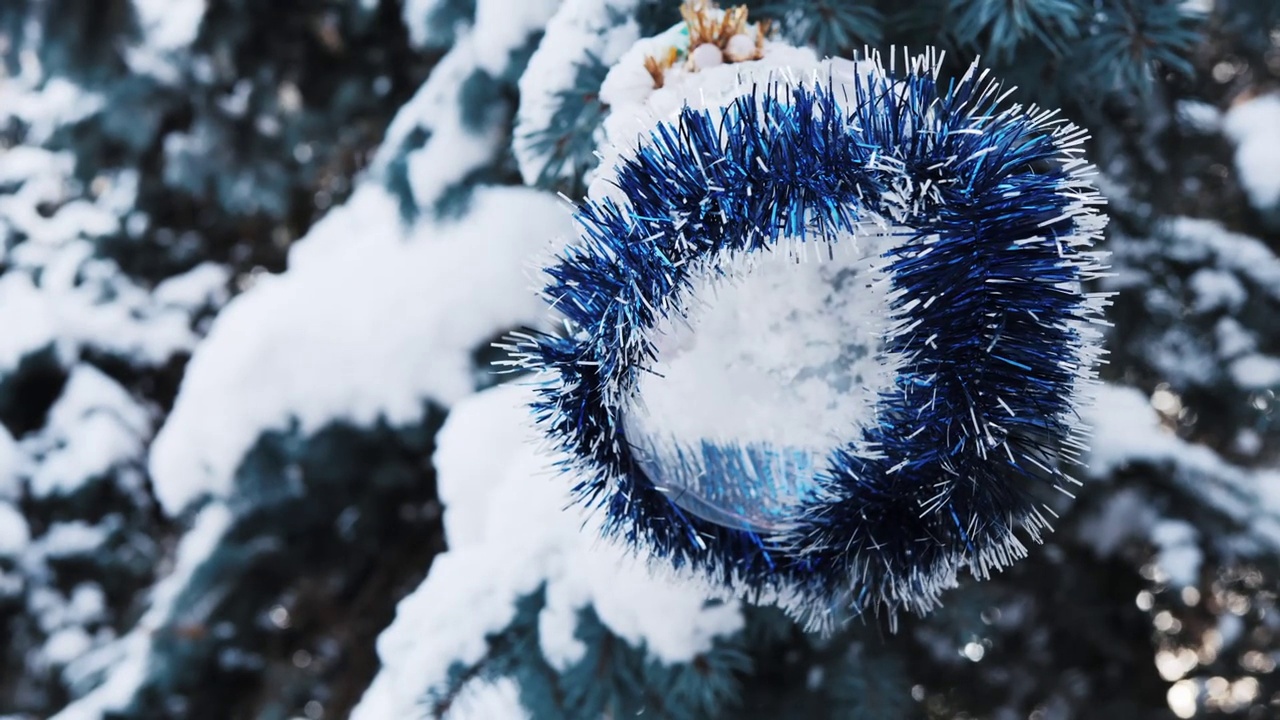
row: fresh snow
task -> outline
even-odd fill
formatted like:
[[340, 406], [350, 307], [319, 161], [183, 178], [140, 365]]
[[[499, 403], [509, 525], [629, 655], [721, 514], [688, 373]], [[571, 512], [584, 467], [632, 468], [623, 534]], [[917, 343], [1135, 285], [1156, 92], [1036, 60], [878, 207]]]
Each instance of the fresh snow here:
[[4, 426], [0, 425], [0, 500], [11, 500], [17, 498], [22, 489], [18, 472], [21, 459], [20, 451], [12, 436]]
[[[394, 161], [407, 164], [410, 190], [416, 207], [430, 214], [448, 190], [463, 182], [471, 173], [499, 159], [509, 127], [502, 121], [500, 108], [489, 108], [477, 128], [475, 119], [463, 117], [463, 94], [475, 76], [496, 78], [514, 74], [513, 60], [523, 57], [519, 51], [542, 28], [553, 13], [558, 0], [523, 0], [517, 4], [506, 0], [478, 0], [474, 28], [463, 34], [435, 67], [427, 81], [397, 113], [372, 164], [372, 175], [383, 176]], [[421, 147], [405, 151], [405, 142], [414, 131], [423, 133], [427, 139]], [[428, 0], [419, 11], [428, 12], [436, 2]]]
[[874, 422], [868, 411], [881, 393], [892, 387], [894, 375], [879, 346], [891, 320], [889, 285], [876, 259], [893, 240], [873, 231], [867, 235], [847, 234], [832, 245], [833, 258], [799, 258], [783, 248], [767, 253], [739, 254], [698, 274], [681, 302], [688, 312], [663, 316], [651, 333], [657, 357], [651, 372], [636, 381], [644, 404], [633, 413], [647, 417], [645, 425], [675, 437], [717, 439], [732, 442], [768, 442], [780, 445], [843, 444]]
[[[132, 205], [137, 183], [136, 173], [103, 174], [98, 198], [94, 203], [66, 197], [73, 169], [70, 155], [28, 148], [0, 153], [0, 178], [17, 188], [0, 196], [0, 235], [23, 239], [5, 253], [6, 271], [0, 278], [0, 324], [6, 331], [0, 338], [0, 373], [11, 372], [27, 355], [52, 348], [62, 362], [70, 364], [84, 348], [93, 348], [146, 365], [163, 363], [178, 352], [191, 348], [198, 338], [190, 326], [190, 312], [183, 308], [159, 306], [148, 289], [133, 282], [112, 262], [96, 256], [94, 239], [120, 230], [120, 208]], [[57, 209], [48, 215], [35, 208], [47, 205]]]
[[1189, 264], [1214, 265], [1220, 269], [1230, 271], [1254, 284], [1273, 299], [1280, 300], [1280, 259], [1267, 245], [1257, 238], [1229, 231], [1218, 222], [1210, 220], [1181, 217], [1169, 220], [1162, 226], [1168, 241], [1160, 243], [1159, 251], [1172, 259]]
[[220, 313], [188, 365], [175, 406], [152, 446], [150, 464], [155, 491], [165, 511], [175, 513], [204, 494], [226, 495], [242, 457], [264, 431], [297, 427], [306, 434], [338, 420], [364, 425], [383, 418], [395, 423], [419, 419], [428, 400], [447, 405], [473, 391], [472, 352], [504, 330], [542, 322], [547, 311], [532, 289], [532, 260], [548, 250], [550, 240], [568, 233], [569, 212], [551, 195], [523, 188], [480, 188], [465, 221], [442, 225], [422, 224], [405, 236], [393, 197], [375, 186], [366, 186], [351, 204], [332, 213], [298, 244], [291, 270], [277, 276], [265, 276]]
[[1261, 211], [1274, 211], [1280, 204], [1280, 116], [1280, 94], [1269, 93], [1239, 103], [1228, 111], [1223, 122], [1224, 134], [1236, 144], [1235, 163], [1241, 183], [1254, 207]]
[[511, 60], [510, 52], [522, 46], [531, 36], [542, 31], [555, 12], [561, 0], [522, 0], [515, 2], [508, 0], [477, 0], [472, 35], [468, 40], [477, 48], [477, 66], [492, 76], [499, 77], [506, 73]]
[[[453, 701], [444, 717], [432, 720], [527, 720], [531, 717], [520, 702], [520, 688], [515, 680], [508, 678], [499, 678], [492, 681], [478, 679], [468, 682]], [[355, 711], [368, 718], [394, 718], [403, 716], [401, 707], [392, 703], [390, 696], [367, 697]], [[426, 717], [420, 706], [412, 717]]]
[[[504, 129], [500, 123], [488, 123], [482, 128], [468, 127], [462, 116], [458, 96], [465, 83], [477, 70], [478, 58], [482, 51], [465, 35], [436, 66], [428, 80], [399, 111], [387, 131], [387, 137], [373, 163], [374, 172], [384, 171], [393, 160], [404, 162], [408, 169], [409, 189], [416, 207], [429, 212], [437, 205], [448, 189], [457, 185], [472, 172], [492, 162], [499, 155]], [[401, 143], [416, 129], [430, 134], [422, 147], [406, 151]]]
[[180, 308], [190, 313], [194, 313], [207, 308], [219, 308], [229, 300], [228, 284], [231, 276], [230, 270], [227, 266], [205, 261], [185, 273], [171, 277], [158, 284], [153, 291], [153, 296], [159, 306]]
[[456, 405], [440, 434], [435, 460], [449, 535], [449, 551], [437, 556], [424, 583], [400, 603], [394, 623], [379, 637], [378, 648], [383, 667], [352, 716], [356, 720], [412, 716], [427, 690], [440, 687], [453, 663], [474, 663], [486, 653], [485, 635], [501, 630], [514, 618], [516, 600], [545, 587], [547, 604], [539, 618], [539, 638], [544, 655], [553, 666], [562, 668], [581, 658], [585, 649], [575, 635], [577, 610], [590, 605], [612, 632], [633, 646], [643, 646], [657, 662], [681, 663], [710, 648], [715, 638], [741, 630], [743, 621], [737, 602], [709, 603], [698, 585], [652, 575], [646, 567], [619, 548], [599, 540], [590, 520], [569, 507], [572, 479], [556, 475], [553, 457], [541, 449], [526, 406], [533, 396], [531, 388], [508, 385], [489, 390]]
[[[85, 89], [63, 78], [45, 78], [39, 65], [39, 54], [33, 50], [14, 54], [21, 59], [18, 76], [6, 76], [0, 86], [0, 124], [12, 119], [21, 122], [26, 128], [24, 147], [32, 147], [47, 141], [58, 129], [91, 115], [105, 106], [105, 100], [102, 95]], [[7, 157], [13, 150], [0, 154], [0, 158]]]
[[56, 321], [47, 301], [27, 275], [20, 273], [8, 273], [0, 277], [0, 325], [6, 329], [0, 337], [0, 373], [9, 373], [16, 369], [20, 361], [29, 354], [43, 348], [52, 346], [60, 340]]
[[[78, 358], [86, 348], [124, 357], [140, 366], [162, 361], [195, 343], [187, 307], [158, 307], [148, 290], [131, 282], [109, 261], [94, 257], [93, 237], [116, 230], [120, 205], [130, 205], [137, 179], [124, 172], [108, 177], [94, 203], [64, 200], [71, 169], [66, 156], [47, 152], [0, 153], [0, 171], [18, 191], [0, 200], [0, 232], [21, 240], [7, 252], [7, 268], [0, 280], [0, 320], [8, 330], [0, 343], [0, 376], [12, 373], [30, 354], [50, 349], [69, 374], [41, 427], [15, 439], [0, 429], [0, 554], [15, 558], [16, 573], [0, 573], [0, 594], [18, 599], [44, 638], [26, 657], [30, 667], [54, 673], [113, 639], [112, 630], [103, 623], [106, 601], [101, 586], [84, 581], [68, 591], [55, 586], [51, 563], [99, 554], [109, 534], [119, 529], [120, 517], [111, 513], [94, 525], [79, 519], [54, 521], [33, 533], [10, 499], [40, 500], [48, 496], [74, 492], [88, 479], [112, 475], [142, 489], [141, 463], [151, 428], [151, 414], [114, 380]], [[51, 203], [59, 209], [46, 217], [21, 206], [20, 201]]]
[[1148, 397], [1132, 387], [1105, 385], [1099, 389], [1092, 412], [1094, 435], [1088, 469], [1090, 477], [1102, 479], [1131, 464], [1149, 464], [1168, 469], [1175, 490], [1188, 497], [1240, 522], [1249, 532], [1250, 540], [1263, 552], [1280, 552], [1280, 472], [1270, 469], [1247, 469], [1230, 464], [1208, 447], [1187, 442], [1163, 426]]
[[82, 625], [69, 625], [53, 631], [43, 645], [40, 652], [42, 665], [63, 666], [89, 651], [93, 644], [93, 639]]
[[82, 364], [73, 367], [61, 396], [51, 409], [45, 426], [38, 435], [23, 443], [30, 453], [40, 457], [30, 477], [29, 488], [34, 497], [72, 493], [88, 480], [105, 475], [113, 469], [138, 460], [144, 455], [145, 443], [150, 436], [151, 425], [149, 413], [112, 379], [90, 365]]
[[[636, 444], [639, 461], [656, 484], [686, 510], [714, 522], [770, 530], [779, 518], [817, 489], [810, 479], [835, 449], [860, 439], [877, 421], [875, 412], [880, 396], [893, 388], [898, 360], [884, 353], [883, 342], [892, 321], [890, 285], [880, 256], [909, 231], [900, 227], [888, 232], [868, 224], [858, 232], [842, 234], [825, 250], [797, 241], [769, 252], [737, 254], [698, 271], [679, 303], [686, 311], [664, 315], [649, 334], [655, 351], [653, 363], [636, 380], [635, 403], [623, 411], [626, 433]], [[702, 440], [721, 447], [764, 448], [753, 464], [760, 477], [743, 480], [745, 491], [703, 487]], [[693, 466], [691, 471], [671, 472], [672, 468]]]
[[140, 26], [146, 34], [145, 45], [162, 51], [178, 49], [189, 45], [196, 39], [206, 11], [206, 0], [133, 0], [133, 4]]
[[1153, 462], [1174, 458], [1183, 453], [1192, 451], [1192, 447], [1161, 426], [1159, 416], [1152, 407], [1148, 398], [1135, 388], [1122, 386], [1104, 385], [1097, 394], [1091, 419], [1094, 430], [1089, 459], [1089, 474], [1096, 478], [1104, 478], [1132, 461], [1148, 461]]
[[0, 558], [10, 558], [15, 557], [25, 549], [30, 537], [30, 531], [24, 516], [16, 506], [4, 500], [0, 500]]
[[1158, 549], [1156, 560], [1157, 564], [1169, 578], [1173, 587], [1199, 586], [1199, 572], [1203, 557], [1198, 542], [1198, 534], [1195, 528], [1187, 522], [1179, 520], [1161, 520], [1151, 529], [1151, 538]]
[[545, 34], [519, 81], [520, 100], [513, 140], [513, 150], [523, 178], [527, 184], [534, 185], [545, 170], [548, 158], [537, 151], [532, 141], [536, 134], [546, 130], [563, 100], [560, 95], [573, 88], [578, 67], [594, 60], [610, 67], [639, 39], [639, 28], [634, 19], [634, 10], [639, 0], [565, 0], [547, 26]]
[[604, 121], [600, 168], [591, 181], [588, 194], [594, 201], [608, 197], [625, 203], [625, 198], [614, 185], [611, 170], [625, 157], [633, 153], [641, 140], [659, 123], [674, 121], [686, 106], [695, 110], [724, 108], [736, 98], [751, 92], [766, 81], [777, 80], [783, 85], [831, 81], [838, 93], [859, 71], [857, 63], [842, 59], [819, 60], [811, 49], [794, 47], [783, 43], [766, 41], [761, 60], [745, 63], [725, 64], [694, 72], [685, 70], [679, 63], [666, 72], [663, 87], [655, 89], [652, 78], [643, 65], [647, 57], [661, 57], [669, 47], [684, 45], [682, 25], [677, 25], [664, 33], [637, 41], [608, 72], [600, 91], [600, 99], [611, 108]]
[[[1162, 222], [1150, 238], [1131, 238], [1119, 233], [1112, 241], [1122, 268], [1127, 268], [1128, 277], [1109, 281], [1108, 288], [1143, 286], [1147, 310], [1172, 318], [1182, 317], [1188, 309], [1195, 313], [1219, 317], [1212, 333], [1199, 332], [1185, 324], [1176, 324], [1161, 331], [1146, 351], [1147, 360], [1164, 379], [1176, 386], [1199, 385], [1206, 386], [1225, 381], [1247, 391], [1271, 390], [1280, 385], [1280, 358], [1265, 353], [1256, 334], [1233, 317], [1245, 310], [1249, 297], [1280, 302], [1280, 259], [1268, 244], [1253, 236], [1232, 232], [1216, 221], [1176, 216]], [[1171, 262], [1196, 268], [1182, 287], [1153, 281], [1152, 270]]]
[[33, 554], [45, 558], [65, 558], [90, 555], [99, 550], [106, 541], [109, 529], [101, 525], [92, 525], [82, 520], [70, 520], [52, 524], [33, 544]]
[[1097, 511], [1081, 518], [1078, 536], [1101, 557], [1113, 556], [1129, 540], [1136, 537], [1147, 538], [1152, 525], [1157, 521], [1157, 514], [1144, 494], [1132, 488], [1122, 488], [1107, 495]]
[[1191, 290], [1196, 296], [1193, 302], [1194, 309], [1198, 312], [1206, 312], [1221, 309], [1231, 312], [1237, 311], [1247, 299], [1248, 295], [1246, 290], [1233, 273], [1212, 268], [1201, 268], [1194, 273], [1188, 281]]
[[68, 664], [66, 675], [75, 687], [77, 678], [86, 681], [105, 672], [105, 679], [92, 690], [70, 704], [55, 716], [52, 720], [98, 720], [110, 712], [124, 710], [146, 678], [152, 658], [151, 645], [156, 634], [180, 609], [175, 605], [179, 595], [189, 584], [193, 575], [214, 551], [232, 521], [232, 513], [226, 506], [214, 503], [202, 509], [176, 549], [173, 569], [152, 588], [148, 610], [128, 634], [111, 643], [79, 657]]
[[[568, 507], [571, 478], [560, 477], [527, 416], [528, 389], [509, 385], [473, 397], [472, 352], [500, 331], [546, 319], [528, 276], [549, 241], [569, 232], [567, 211], [546, 195], [518, 188], [481, 188], [463, 221], [402, 227], [399, 203], [375, 182], [366, 182], [292, 249], [287, 273], [263, 277], [216, 320], [206, 343], [191, 321], [226, 303], [230, 272], [209, 263], [150, 288], [135, 283], [97, 253], [96, 239], [118, 232], [138, 192], [136, 172], [106, 173], [96, 179], [92, 202], [73, 187], [74, 156], [33, 147], [70, 123], [102, 109], [105, 98], [59, 78], [45, 79], [33, 48], [20, 48], [17, 72], [0, 83], [0, 123], [25, 126], [26, 144], [0, 151], [0, 232], [5, 270], [0, 279], [0, 378], [47, 348], [70, 375], [44, 426], [16, 440], [0, 426], [0, 597], [22, 601], [48, 638], [29, 657], [34, 668], [63, 668], [74, 700], [59, 720], [95, 719], [128, 706], [159, 658], [151, 645], [158, 630], [201, 610], [176, 603], [231, 524], [232, 512], [215, 497], [229, 493], [237, 465], [263, 432], [297, 425], [305, 433], [333, 421], [416, 420], [426, 402], [455, 404], [435, 457], [449, 548], [378, 641], [383, 667], [353, 717], [377, 720], [420, 715], [423, 693], [443, 680], [451, 663], [473, 661], [485, 652], [484, 637], [512, 619], [515, 599], [542, 586], [548, 602], [538, 618], [540, 650], [556, 669], [575, 663], [586, 649], [575, 634], [578, 611], [590, 606], [613, 633], [661, 662], [682, 663], [743, 626], [739, 605], [707, 603], [698, 585], [655, 576], [619, 549], [597, 540], [593, 520]], [[498, 109], [478, 130], [463, 121], [458, 94], [475, 77], [513, 77], [520, 50], [551, 17], [545, 37], [520, 80], [521, 106], [514, 150], [527, 180], [541, 168], [519, 138], [554, 113], [554, 96], [572, 82], [572, 64], [592, 52], [608, 64], [622, 57], [601, 94], [610, 107], [608, 153], [627, 153], [636, 136], [691, 101], [695, 107], [716, 107], [752, 85], [740, 66], [721, 65], [694, 75], [676, 68], [658, 92], [639, 61], [675, 40], [673, 33], [626, 50], [637, 31], [629, 17], [638, 0], [478, 0], [474, 29], [462, 28], [458, 41], [390, 129], [371, 176], [403, 159], [414, 203], [429, 209], [478, 170], [501, 161], [508, 130]], [[164, 510], [173, 514], [210, 494], [149, 598], [149, 609], [125, 637], [84, 627], [104, 615], [105, 591], [92, 582], [61, 590], [44, 583], [48, 562], [99, 553], [121, 518], [36, 523], [36, 537], [17, 501], [73, 492], [87, 479], [142, 463], [154, 412], [106, 374], [80, 360], [87, 350], [123, 357], [135, 366], [157, 365], [195, 349], [175, 410], [151, 451], [150, 465]], [[1096, 432], [1089, 475], [1098, 481], [1127, 464], [1157, 464], [1181, 496], [1237, 519], [1260, 551], [1280, 551], [1280, 472], [1233, 465], [1206, 447], [1183, 441], [1163, 425], [1148, 396], [1132, 388], [1106, 385], [1092, 411]], [[1234, 313], [1254, 289], [1280, 301], [1280, 261], [1266, 244], [1208, 221], [1183, 218], [1168, 222], [1159, 252], [1202, 267], [1187, 280], [1192, 311]], [[1269, 213], [1280, 204], [1280, 95], [1269, 94], [1241, 103], [1225, 113], [1203, 103], [1180, 103], [1178, 121], [1196, 133], [1222, 132], [1235, 143], [1237, 174], [1253, 206]], [[179, 56], [198, 36], [208, 0], [132, 0], [143, 34], [142, 46], [126, 49], [132, 68], [173, 79]], [[1156, 562], [1175, 585], [1196, 583], [1201, 560], [1196, 527], [1160, 515], [1134, 491], [1108, 505], [1110, 521], [1131, 521], [1156, 544]], [[1258, 339], [1236, 320], [1223, 316], [1214, 328], [1218, 357], [1203, 355], [1199, 364], [1249, 390], [1280, 386], [1280, 359], [1259, 352]], [[451, 720], [525, 718], [515, 681], [502, 678], [468, 682], [449, 713]], [[828, 67], [847, 72], [852, 63], [822, 64], [808, 52], [769, 43], [764, 67], [801, 69], [797, 83]], [[407, 0], [404, 11], [415, 41], [426, 42], [425, 17], [443, 0]], [[650, 408], [674, 424], [708, 420], [656, 402]], [[692, 371], [666, 399], [680, 399], [706, 367]], [[430, 137], [404, 158], [404, 140], [417, 129]], [[1246, 430], [1237, 443], [1257, 453], [1263, 440]], [[1178, 339], [1191, 358], [1199, 340], [1184, 329]], [[1180, 310], [1184, 297], [1152, 294], [1152, 300]], [[1227, 643], [1242, 625], [1228, 615], [1221, 626]], [[687, 351], [674, 326], [665, 341]], [[1113, 549], [1121, 538], [1099, 535], [1098, 545]], [[146, 222], [137, 214], [125, 223], [131, 232]], [[620, 25], [599, 12], [621, 10]]]
[[501, 678], [493, 682], [473, 681], [462, 691], [448, 713], [448, 720], [525, 720], [531, 716], [520, 703], [518, 683], [508, 678]]
[[94, 637], [86, 630], [85, 625], [102, 622], [106, 608], [106, 599], [102, 588], [95, 583], [88, 582], [77, 585], [72, 591], [70, 597], [65, 599], [60, 591], [48, 588], [34, 590], [28, 602], [28, 612], [38, 615], [41, 629], [49, 635], [38, 653], [37, 662], [44, 667], [54, 666], [61, 667], [89, 651], [95, 643]]
[[1264, 390], [1280, 387], [1280, 358], [1259, 354], [1251, 354], [1237, 359], [1230, 364], [1229, 369], [1233, 382], [1244, 390]]
[[1221, 317], [1215, 326], [1213, 335], [1216, 343], [1219, 355], [1224, 359], [1232, 359], [1250, 352], [1256, 348], [1257, 343], [1255, 335], [1249, 331], [1238, 321], [1231, 317]]
[[[459, 27], [452, 33], [432, 24], [437, 20], [436, 13], [451, 4], [460, 7], [466, 7], [461, 0], [405, 0], [402, 11], [402, 17], [412, 43], [415, 47], [434, 49], [441, 43], [442, 38], [451, 37], [468, 26], [470, 18], [458, 21]], [[375, 10], [379, 0], [361, 0], [363, 7], [367, 10]]]
[[1176, 106], [1176, 117], [1185, 127], [1195, 132], [1206, 134], [1218, 133], [1221, 129], [1223, 114], [1217, 107], [1201, 101], [1193, 100], [1179, 100]]

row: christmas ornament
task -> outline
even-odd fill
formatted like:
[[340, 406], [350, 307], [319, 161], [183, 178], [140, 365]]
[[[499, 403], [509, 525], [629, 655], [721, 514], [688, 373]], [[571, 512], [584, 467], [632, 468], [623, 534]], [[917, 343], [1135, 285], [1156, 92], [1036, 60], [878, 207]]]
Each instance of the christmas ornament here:
[[928, 611], [963, 568], [981, 578], [1027, 553], [1023, 538], [1038, 541], [1049, 525], [1040, 490], [1065, 487], [1087, 435], [1076, 414], [1095, 378], [1102, 297], [1081, 289], [1102, 267], [1091, 247], [1105, 224], [1081, 149], [1086, 133], [1046, 111], [1005, 104], [1000, 88], [975, 66], [959, 81], [939, 83], [940, 58], [932, 53], [895, 62], [827, 60], [771, 40], [741, 12], [690, 5], [685, 24], [637, 45], [611, 72], [601, 93], [611, 109], [599, 172], [576, 216], [581, 233], [548, 269], [545, 296], [563, 320], [563, 333], [523, 335], [514, 345], [518, 363], [540, 373], [535, 415], [579, 481], [575, 496], [602, 512], [602, 531], [665, 565], [748, 599], [778, 603], [817, 627], [863, 609]]

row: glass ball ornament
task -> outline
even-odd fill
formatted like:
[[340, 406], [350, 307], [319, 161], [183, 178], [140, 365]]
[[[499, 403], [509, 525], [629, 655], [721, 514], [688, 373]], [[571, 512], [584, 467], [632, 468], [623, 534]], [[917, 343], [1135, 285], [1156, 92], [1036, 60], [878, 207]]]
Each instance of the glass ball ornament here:
[[706, 66], [690, 63], [689, 33], [676, 30], [639, 43], [611, 72], [601, 93], [609, 107], [599, 168], [576, 215], [579, 233], [547, 267], [544, 293], [563, 330], [523, 336], [514, 343], [518, 364], [535, 371], [539, 390], [532, 412], [559, 454], [580, 503], [599, 509], [601, 533], [717, 592], [780, 605], [815, 628], [867, 609], [927, 612], [963, 570], [982, 578], [1017, 559], [1050, 528], [1040, 490], [1065, 487], [1088, 434], [1079, 417], [1096, 379], [1105, 296], [1084, 290], [1104, 266], [1093, 248], [1105, 223], [1082, 151], [1086, 133], [1048, 111], [1011, 104], [977, 66], [955, 81], [939, 81], [941, 62], [933, 52], [896, 61], [818, 59], [808, 50], [762, 40], [752, 59]]
[[671, 303], [681, 310], [661, 316], [646, 335], [655, 354], [638, 377], [629, 403], [621, 408], [623, 430], [646, 477], [678, 507], [705, 520], [762, 534], [784, 529], [802, 502], [817, 497], [817, 476], [830, 454], [874, 423], [877, 396], [892, 389], [895, 363], [884, 346], [890, 287], [879, 257], [890, 239], [874, 227], [865, 233], [847, 232], [823, 242], [795, 239], [753, 252], [730, 253], [708, 267], [693, 270], [687, 287]]

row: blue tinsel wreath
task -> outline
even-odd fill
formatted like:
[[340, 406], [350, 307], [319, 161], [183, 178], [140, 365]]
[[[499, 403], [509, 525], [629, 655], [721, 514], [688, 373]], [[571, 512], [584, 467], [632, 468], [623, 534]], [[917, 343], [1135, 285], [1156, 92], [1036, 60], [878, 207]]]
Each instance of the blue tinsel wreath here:
[[[624, 200], [596, 199], [578, 207], [580, 236], [549, 269], [545, 295], [565, 320], [565, 334], [537, 334], [519, 341], [520, 363], [541, 373], [534, 413], [580, 481], [574, 489], [581, 503], [604, 508], [603, 531], [678, 569], [690, 569], [749, 598], [773, 600], [820, 626], [847, 609], [929, 610], [964, 566], [981, 577], [1026, 553], [1017, 531], [1036, 541], [1049, 526], [1034, 488], [1063, 486], [1062, 466], [1077, 459], [1086, 432], [1075, 415], [1081, 389], [1091, 381], [1098, 348], [1090, 326], [1103, 302], [1080, 288], [1101, 266], [1089, 248], [1103, 224], [1079, 149], [1085, 133], [1046, 111], [1001, 105], [999, 87], [976, 72], [940, 88], [935, 63], [922, 59], [897, 78], [877, 66], [837, 92], [832, 83], [770, 81], [714, 111], [685, 109], [676, 121], [660, 123], [609, 171]], [[709, 520], [674, 502], [649, 478], [625, 429], [628, 401], [656, 353], [648, 333], [666, 315], [684, 313], [680, 298], [695, 289], [696, 270], [723, 254], [771, 251], [785, 238], [821, 243], [875, 219], [912, 229], [883, 254], [893, 291], [884, 350], [901, 359], [891, 388], [875, 404], [875, 422], [813, 469], [815, 490], [794, 504], [785, 523], [768, 531]], [[719, 467], [717, 482], [733, 483], [732, 463]]]

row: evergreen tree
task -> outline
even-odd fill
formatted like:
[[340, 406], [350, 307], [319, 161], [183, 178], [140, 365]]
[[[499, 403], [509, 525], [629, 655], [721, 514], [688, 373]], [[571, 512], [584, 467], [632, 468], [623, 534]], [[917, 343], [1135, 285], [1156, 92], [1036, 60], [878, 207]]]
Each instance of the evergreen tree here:
[[559, 330], [529, 278], [579, 233], [570, 215], [616, 158], [606, 148], [609, 122], [622, 122], [605, 82], [639, 42], [684, 24], [679, 0], [339, 0], [256, 3], [239, 0], [14, 0], [0, 4], [0, 612], [0, 718], [520, 718], [1060, 718], [1273, 717], [1279, 706], [1280, 432], [1273, 423], [1280, 369], [1280, 7], [1267, 0], [919, 0], [749, 0], [750, 22], [769, 21], [772, 42], [838, 57], [942, 48], [942, 80], [959, 80], [975, 59], [1013, 90], [1001, 102], [1051, 106], [1091, 133], [1085, 150], [1106, 201], [1111, 272], [1088, 289], [1113, 293], [1092, 446], [1071, 499], [1051, 500], [1054, 530], [1022, 560], [982, 581], [965, 575], [930, 614], [865, 615], [817, 632], [760, 598], [710, 596], [702, 584], [648, 569], [566, 509], [571, 484], [529, 419], [529, 378], [505, 371], [509, 338]]

